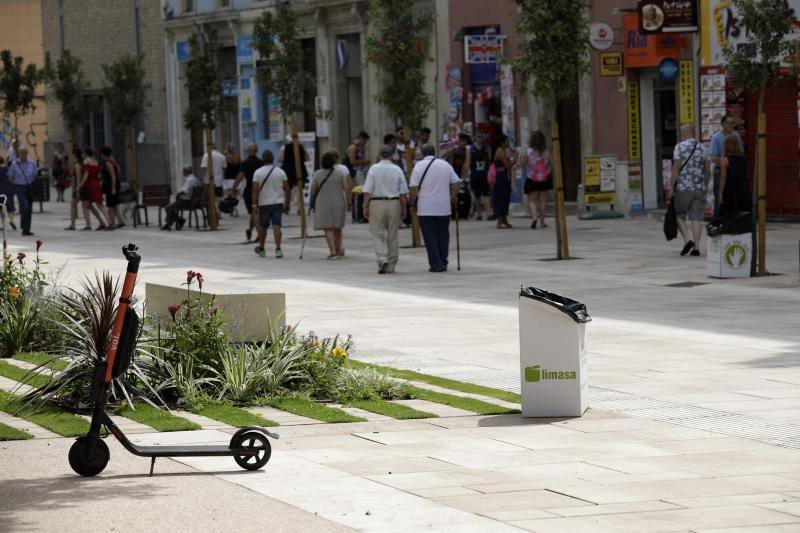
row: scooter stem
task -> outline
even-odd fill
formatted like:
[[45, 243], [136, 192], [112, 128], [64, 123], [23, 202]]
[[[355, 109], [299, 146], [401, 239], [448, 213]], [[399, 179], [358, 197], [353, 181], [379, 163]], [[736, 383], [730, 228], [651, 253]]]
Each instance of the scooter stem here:
[[107, 384], [111, 382], [114, 363], [117, 353], [121, 333], [127, 311], [130, 305], [141, 259], [137, 252], [137, 247], [133, 244], [129, 244], [121, 249], [128, 262], [127, 270], [118, 306], [114, 325], [112, 330], [112, 334], [106, 356], [106, 370], [104, 381]]

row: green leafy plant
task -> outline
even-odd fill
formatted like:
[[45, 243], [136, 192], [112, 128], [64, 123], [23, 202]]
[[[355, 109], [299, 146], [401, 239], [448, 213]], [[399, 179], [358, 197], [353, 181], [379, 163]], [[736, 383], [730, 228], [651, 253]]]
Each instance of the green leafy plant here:
[[369, 61], [379, 66], [388, 76], [376, 100], [386, 108], [394, 119], [402, 121], [403, 126], [415, 128], [421, 125], [423, 119], [433, 107], [434, 99], [432, 95], [425, 92], [425, 62], [431, 60], [428, 50], [430, 45], [434, 15], [411, 2], [404, 0], [369, 0], [369, 11], [373, 29], [366, 41], [366, 50]]
[[0, 352], [3, 357], [9, 357], [21, 351], [30, 344], [32, 333], [38, 318], [38, 308], [29, 297], [21, 296], [13, 300], [0, 300]]
[[359, 400], [382, 399], [403, 399], [409, 397], [407, 387], [403, 384], [374, 369], [357, 369], [345, 368], [340, 374], [335, 386], [335, 396], [338, 401], [345, 402]]
[[118, 130], [124, 133], [129, 166], [130, 184], [132, 189], [136, 191], [136, 165], [134, 135], [134, 129], [139, 116], [149, 104], [146, 97], [151, 84], [145, 82], [145, 72], [142, 55], [136, 56], [127, 54], [122, 56], [113, 63], [102, 67], [107, 83], [103, 90], [103, 95], [110, 109], [113, 123]]
[[33, 64], [23, 65], [23, 57], [14, 57], [9, 50], [1, 50], [0, 55], [0, 64], [2, 68], [0, 72], [0, 109], [4, 114], [13, 116], [14, 122], [14, 130], [18, 130], [18, 117], [32, 113], [35, 109], [36, 89], [44, 79], [44, 71]]
[[61, 114], [66, 127], [68, 140], [74, 146], [74, 138], [80, 138], [83, 125], [91, 112], [99, 107], [99, 99], [95, 96], [85, 96], [91, 87], [83, 71], [80, 60], [65, 49], [55, 64], [51, 63], [49, 52], [46, 58], [46, 79], [52, 90], [55, 98], [61, 105]]

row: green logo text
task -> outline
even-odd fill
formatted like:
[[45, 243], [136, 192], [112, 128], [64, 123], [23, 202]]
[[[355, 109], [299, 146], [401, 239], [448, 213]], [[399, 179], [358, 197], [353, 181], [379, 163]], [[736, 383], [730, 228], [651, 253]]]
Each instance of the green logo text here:
[[542, 369], [539, 364], [524, 368], [524, 375], [525, 381], [534, 383], [546, 380], [573, 380], [577, 379], [576, 371], [561, 371]]
[[732, 268], [741, 268], [747, 260], [748, 254], [748, 247], [737, 241], [735, 241], [726, 246], [724, 253], [724, 258], [727, 265]]

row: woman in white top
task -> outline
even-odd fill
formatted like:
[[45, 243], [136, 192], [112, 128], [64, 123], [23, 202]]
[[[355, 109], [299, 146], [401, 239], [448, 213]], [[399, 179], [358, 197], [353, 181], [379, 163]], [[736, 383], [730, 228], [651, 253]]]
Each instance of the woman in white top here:
[[527, 172], [524, 187], [524, 191], [527, 197], [532, 219], [531, 229], [537, 229], [537, 214], [539, 225], [544, 228], [548, 226], [545, 222], [546, 209], [549, 192], [553, 187], [552, 170], [550, 155], [546, 147], [546, 142], [544, 134], [538, 130], [531, 133], [528, 150], [523, 158], [523, 166], [527, 168]]

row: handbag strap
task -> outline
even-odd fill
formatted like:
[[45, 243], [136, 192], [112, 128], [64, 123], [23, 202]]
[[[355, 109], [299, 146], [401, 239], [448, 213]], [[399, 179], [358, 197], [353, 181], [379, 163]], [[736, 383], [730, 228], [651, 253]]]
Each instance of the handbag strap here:
[[271, 169], [267, 175], [262, 181], [260, 185], [260, 189], [263, 189], [264, 186], [267, 181], [275, 169], [276, 167], [274, 164]]
[[332, 174], [334, 170], [332, 167], [326, 177], [322, 181], [317, 189], [316, 194], [320, 194], [319, 193]]
[[420, 193], [421, 191], [421, 187], [428, 172], [428, 171], [436, 159], [432, 158], [431, 162], [428, 165], [423, 173], [422, 178], [421, 176], [420, 182], [417, 188]]
[[18, 159], [14, 159], [13, 163], [19, 170], [22, 174], [26, 182], [26, 185], [31, 185], [33, 182], [33, 176], [29, 177], [24, 170], [20, 164]]
[[694, 145], [690, 153], [688, 158], [684, 161], [682, 163], [679, 169], [679, 176], [682, 171], [683, 171], [685, 167], [691, 159], [696, 150], [698, 143], [695, 139], [695, 141]]

